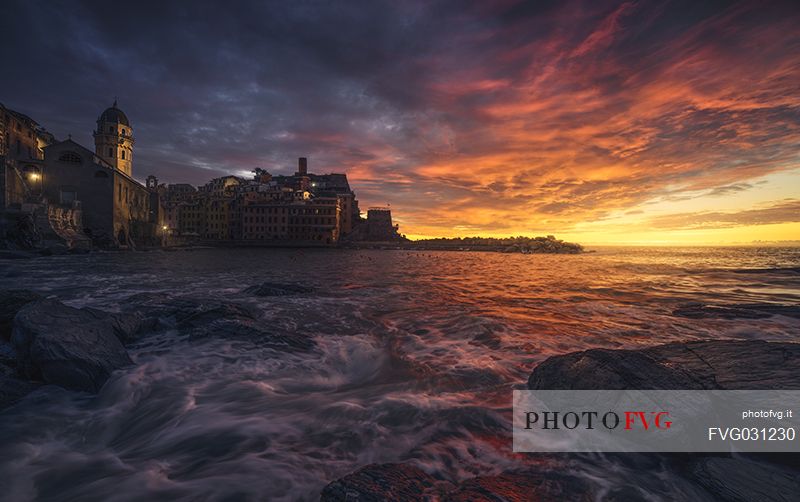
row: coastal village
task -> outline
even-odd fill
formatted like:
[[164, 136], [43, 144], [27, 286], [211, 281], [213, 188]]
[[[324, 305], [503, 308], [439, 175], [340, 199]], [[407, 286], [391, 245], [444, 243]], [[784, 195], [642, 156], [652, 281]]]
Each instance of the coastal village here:
[[147, 176], [144, 185], [134, 177], [134, 130], [128, 117], [115, 103], [99, 115], [93, 135], [95, 148], [89, 149], [70, 138], [59, 140], [29, 116], [0, 105], [0, 239], [10, 249], [31, 249], [43, 246], [59, 246], [69, 249], [110, 248], [133, 249], [144, 247], [191, 245], [330, 246], [358, 242], [400, 242], [404, 240], [387, 207], [368, 208], [365, 218], [345, 173], [315, 174], [309, 171], [308, 158], [300, 157], [292, 175], [273, 175], [261, 168], [254, 169], [252, 178], [228, 176], [213, 179], [201, 186], [160, 183], [154, 175]]

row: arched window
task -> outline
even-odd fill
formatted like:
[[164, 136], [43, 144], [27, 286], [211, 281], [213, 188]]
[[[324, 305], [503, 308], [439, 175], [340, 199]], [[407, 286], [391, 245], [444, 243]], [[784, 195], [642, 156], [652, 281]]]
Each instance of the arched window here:
[[59, 161], [63, 162], [80, 164], [82, 161], [81, 157], [75, 152], [68, 151], [61, 154]]
[[102, 170], [99, 170], [95, 172], [94, 177], [97, 178], [108, 178], [109, 176], [107, 172]]

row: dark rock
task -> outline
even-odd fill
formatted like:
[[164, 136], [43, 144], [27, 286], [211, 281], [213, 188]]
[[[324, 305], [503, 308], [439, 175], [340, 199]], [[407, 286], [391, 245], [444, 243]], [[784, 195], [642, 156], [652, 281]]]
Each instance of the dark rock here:
[[261, 328], [251, 321], [236, 319], [217, 319], [194, 330], [190, 334], [190, 338], [197, 339], [212, 337], [249, 341], [259, 345], [287, 352], [304, 352], [314, 349], [316, 345], [312, 338], [297, 334], [276, 334]]
[[13, 321], [14, 317], [20, 309], [29, 303], [41, 299], [42, 296], [34, 292], [27, 290], [2, 290], [0, 293], [0, 339], [9, 340], [11, 336]]
[[715, 500], [742, 502], [759, 500], [782, 501], [796, 501], [800, 495], [800, 478], [797, 471], [792, 471], [776, 466], [740, 459], [716, 457], [710, 457], [697, 460], [692, 469], [692, 478], [711, 494]]
[[534, 369], [528, 381], [528, 388], [533, 389], [786, 389], [800, 389], [800, 344], [756, 341], [719, 340], [668, 344], [639, 350], [617, 350], [595, 349], [548, 358]]
[[98, 319], [97, 315], [89, 311], [70, 307], [53, 300], [40, 300], [24, 306], [15, 317], [12, 338], [12, 342], [17, 353], [21, 373], [27, 377], [71, 389], [98, 392], [113, 371], [133, 363], [115, 333], [113, 323], [106, 319]]
[[6, 366], [12, 368], [17, 368], [17, 356], [16, 351], [10, 341], [0, 339], [0, 367]]
[[244, 290], [245, 293], [252, 294], [259, 297], [274, 296], [285, 296], [311, 293], [314, 291], [312, 287], [296, 284], [284, 283], [265, 282], [259, 285], [250, 287]]
[[589, 484], [585, 481], [574, 476], [563, 474], [553, 471], [520, 471], [506, 472], [496, 476], [483, 476], [470, 479], [461, 483], [457, 489], [449, 493], [442, 499], [446, 502], [463, 502], [482, 501], [503, 502], [510, 501], [521, 502], [528, 501], [532, 502], [547, 501], [592, 501], [596, 499]]
[[144, 332], [153, 327], [152, 322], [146, 319], [139, 312], [125, 313], [110, 313], [97, 309], [88, 307], [82, 309], [97, 320], [107, 322], [111, 327], [116, 337], [124, 344], [128, 344], [138, 339]]
[[800, 307], [789, 305], [755, 304], [741, 304], [725, 306], [719, 306], [700, 304], [688, 304], [680, 307], [673, 311], [673, 315], [695, 319], [710, 318], [735, 319], [759, 319], [766, 318], [776, 315], [781, 315], [796, 318], [800, 318]]
[[139, 312], [144, 314], [146, 318], [157, 319], [169, 325], [182, 329], [196, 329], [221, 319], [230, 319], [248, 321], [255, 321], [255, 316], [248, 306], [217, 299], [190, 297], [175, 297], [162, 293], [141, 293], [128, 298], [123, 302], [125, 310]]
[[439, 493], [440, 484], [436, 479], [415, 466], [407, 464], [371, 464], [327, 485], [323, 490], [320, 498], [320, 502], [343, 502], [347, 501], [368, 502], [401, 501], [418, 502], [434, 500]]

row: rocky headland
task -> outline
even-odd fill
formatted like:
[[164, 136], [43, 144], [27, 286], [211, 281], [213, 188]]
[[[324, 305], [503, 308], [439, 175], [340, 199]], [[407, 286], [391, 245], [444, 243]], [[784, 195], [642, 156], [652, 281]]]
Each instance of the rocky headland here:
[[400, 247], [406, 249], [462, 251], [490, 251], [508, 253], [537, 254], [577, 254], [585, 252], [582, 245], [564, 241], [553, 236], [549, 235], [545, 237], [524, 237], [492, 238], [479, 237], [451, 238], [436, 238], [411, 241]]

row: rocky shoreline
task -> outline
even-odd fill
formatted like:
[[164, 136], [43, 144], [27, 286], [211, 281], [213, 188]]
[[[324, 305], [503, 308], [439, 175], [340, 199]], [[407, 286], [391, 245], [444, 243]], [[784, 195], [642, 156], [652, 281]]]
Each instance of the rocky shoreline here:
[[[790, 500], [790, 494], [800, 493], [795, 459], [785, 455], [662, 454], [594, 455], [572, 454], [515, 454], [519, 467], [457, 481], [445, 479], [409, 458], [390, 464], [369, 464], [328, 484], [321, 493], [321, 501], [440, 500], [444, 501], [501, 500], [643, 500], [640, 484], [658, 487], [664, 471], [679, 481], [677, 486], [663, 486], [663, 497], [702, 500]], [[280, 352], [309, 352], [317, 348], [313, 338], [300, 334], [278, 335], [264, 328], [246, 303], [222, 299], [147, 293], [133, 295], [120, 303], [118, 313], [89, 308], [76, 308], [27, 290], [0, 291], [0, 412], [45, 385], [55, 385], [75, 391], [97, 393], [115, 371], [133, 364], [126, 348], [151, 334], [171, 329], [190, 339], [213, 337], [250, 340]], [[533, 368], [526, 385], [530, 389], [800, 389], [800, 344], [741, 340], [712, 340], [662, 345], [636, 350], [594, 349], [550, 357]], [[253, 298], [308, 294], [313, 291], [305, 286], [269, 282], [242, 289], [241, 294]], [[613, 478], [615, 466], [629, 465], [633, 472], [622, 482], [605, 486], [600, 480]]]
[[[649, 499], [638, 488], [637, 479], [628, 479], [625, 483], [610, 487], [597, 482], [606, 475], [612, 477], [616, 462], [637, 465], [636, 476], [649, 483], [657, 483], [658, 471], [667, 471], [681, 480], [679, 493], [664, 489], [664, 500], [684, 499], [738, 501], [761, 500], [790, 500], [800, 492], [800, 472], [790, 455], [770, 454], [733, 456], [724, 454], [611, 454], [604, 457], [610, 461], [598, 462], [598, 455], [572, 454], [525, 454], [524, 463], [535, 465], [488, 476], [479, 476], [454, 484], [425, 471], [410, 460], [405, 463], [368, 465], [331, 483], [322, 491], [322, 502], [405, 500], [414, 501], [530, 501], [591, 500], [620, 501]], [[800, 344], [759, 341], [715, 340], [670, 344], [635, 350], [617, 350], [595, 349], [551, 357], [534, 368], [527, 383], [530, 389], [800, 389]], [[595, 480], [574, 473], [590, 471]]]
[[[107, 312], [92, 308], [75, 308], [28, 290], [0, 290], [0, 412], [43, 385], [56, 385], [70, 390], [97, 393], [114, 371], [133, 364], [126, 347], [151, 334], [168, 329], [176, 329], [180, 335], [193, 339], [217, 337], [255, 341], [261, 346], [287, 352], [312, 350], [315, 346], [313, 339], [302, 335], [279, 335], [262, 328], [255, 315], [245, 304], [221, 299], [146, 293], [134, 295], [122, 302], [119, 312]], [[268, 282], [242, 290], [243, 294], [256, 297], [296, 295], [311, 292], [309, 288], [292, 284]]]

